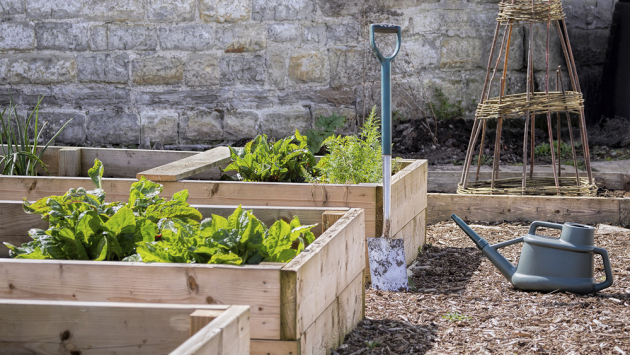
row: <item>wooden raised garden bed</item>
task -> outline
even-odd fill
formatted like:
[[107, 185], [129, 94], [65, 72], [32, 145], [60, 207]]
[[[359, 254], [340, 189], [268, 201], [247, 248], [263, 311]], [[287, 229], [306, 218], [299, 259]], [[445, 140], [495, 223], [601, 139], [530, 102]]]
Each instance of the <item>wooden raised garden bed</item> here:
[[148, 354], [190, 355], [197, 354], [245, 355], [250, 353], [249, 306], [193, 305], [132, 303], [17, 300], [5, 300], [0, 300], [0, 354], [83, 354], [132, 354], [137, 355]]
[[[49, 147], [44, 158], [51, 174], [67, 171], [80, 171], [79, 176], [87, 176], [87, 169], [92, 166], [95, 157], [104, 163], [106, 177], [116, 176], [102, 181], [109, 201], [128, 199], [129, 186], [136, 180], [125, 178], [143, 175], [164, 185], [163, 196], [168, 197], [179, 190], [188, 189], [190, 193], [189, 202], [193, 204], [219, 205], [319, 207], [340, 207], [361, 208], [365, 210], [365, 237], [381, 236], [382, 230], [382, 185], [376, 184], [344, 185], [340, 184], [272, 183], [218, 181], [219, 173], [218, 166], [225, 165], [230, 161], [226, 146], [200, 153], [164, 151], [114, 149], [98, 148], [75, 148]], [[425, 238], [427, 195], [427, 171], [428, 164], [426, 160], [404, 160], [404, 168], [392, 177], [392, 214], [391, 231], [394, 238], [404, 238], [406, 258], [408, 265], [416, 259], [419, 247], [424, 244]], [[48, 176], [32, 177], [0, 176], [0, 200], [21, 200], [25, 197], [29, 201], [52, 195], [60, 195], [72, 188], [93, 186], [89, 178]], [[172, 181], [180, 178], [205, 179]], [[206, 160], [198, 159], [202, 154]]]
[[[198, 264], [174, 264], [80, 261], [0, 259], [0, 299], [29, 299], [75, 301], [247, 305], [251, 307], [251, 354], [320, 354], [341, 344], [345, 335], [350, 332], [364, 316], [365, 214], [362, 209], [353, 208], [349, 210], [300, 254], [286, 265], [277, 263], [241, 266]], [[263, 222], [268, 223], [272, 217], [297, 215], [303, 223], [321, 222], [325, 209], [271, 208], [258, 208], [253, 211]], [[3, 202], [1, 211], [13, 210], [11, 216], [25, 215], [20, 222], [2, 212], [1, 223], [11, 222], [10, 229], [0, 229], [6, 238], [18, 231], [21, 236], [39, 216], [27, 215], [20, 211], [22, 206], [14, 202]], [[234, 206], [200, 208], [203, 214], [212, 213], [226, 215], [233, 211]]]

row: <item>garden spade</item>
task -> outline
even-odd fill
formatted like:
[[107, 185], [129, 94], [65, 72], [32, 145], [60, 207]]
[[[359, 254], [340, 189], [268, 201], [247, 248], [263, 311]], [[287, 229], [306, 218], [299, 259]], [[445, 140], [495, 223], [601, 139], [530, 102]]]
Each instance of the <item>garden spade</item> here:
[[[379, 238], [368, 238], [368, 253], [372, 283], [372, 287], [379, 290], [394, 291], [408, 290], [408, 283], [403, 239], [393, 239], [390, 232], [391, 194], [391, 80], [391, 62], [400, 50], [401, 40], [401, 26], [385, 24], [372, 24], [369, 29], [370, 37], [370, 45], [381, 64], [381, 117], [383, 177], [383, 213], [384, 217], [383, 226], [383, 235]], [[375, 42], [375, 33], [396, 34], [396, 47], [392, 55], [386, 57], [381, 54]]]

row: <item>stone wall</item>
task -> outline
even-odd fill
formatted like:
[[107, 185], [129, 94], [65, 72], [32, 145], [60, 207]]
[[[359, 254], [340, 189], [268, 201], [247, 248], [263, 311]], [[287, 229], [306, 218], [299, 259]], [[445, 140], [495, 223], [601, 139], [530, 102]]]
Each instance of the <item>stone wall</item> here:
[[[169, 144], [209, 143], [255, 136], [258, 132], [280, 137], [312, 126], [314, 117], [335, 111], [350, 118], [349, 130], [354, 129], [355, 118], [379, 101], [379, 64], [367, 48], [367, 23], [387, 22], [404, 25], [403, 48], [395, 65], [394, 86], [395, 108], [405, 117], [415, 118], [422, 115], [420, 102], [430, 100], [433, 89], [438, 87], [454, 102], [460, 101], [470, 117], [480, 94], [497, 13], [497, 0], [113, 0], [0, 0], [0, 104], [7, 105], [10, 90], [14, 100], [25, 110], [35, 105], [39, 96], [45, 95], [39, 115], [57, 128], [70, 117], [75, 118], [58, 139], [59, 143], [83, 145], [134, 145], [148, 141]], [[615, 0], [567, 0], [564, 4], [575, 56], [587, 101], [596, 95]], [[518, 27], [514, 33], [507, 76], [510, 91], [521, 91], [524, 85], [526, 31]], [[558, 42], [553, 41], [552, 59], [563, 62]], [[535, 57], [537, 70], [545, 69], [542, 52]], [[538, 45], [545, 44], [540, 30], [535, 37]]]

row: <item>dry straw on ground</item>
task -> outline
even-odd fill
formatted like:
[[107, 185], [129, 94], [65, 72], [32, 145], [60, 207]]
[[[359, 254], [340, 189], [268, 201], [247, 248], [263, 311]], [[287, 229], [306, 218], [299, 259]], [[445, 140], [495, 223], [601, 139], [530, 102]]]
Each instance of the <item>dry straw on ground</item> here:
[[[481, 254], [459, 228], [452, 223], [442, 223], [427, 227], [428, 244], [412, 268], [415, 290], [407, 293], [395, 293], [366, 290], [366, 319], [346, 339], [345, 343], [333, 353], [340, 354], [567, 354], [630, 354], [630, 232], [613, 228], [601, 228], [596, 237], [596, 245], [607, 249], [611, 259], [615, 281], [613, 286], [595, 295], [577, 295], [566, 293], [540, 293], [516, 291]], [[528, 225], [511, 224], [489, 225], [474, 224], [473, 229], [490, 242], [495, 243], [523, 235], [527, 232]], [[501, 250], [509, 260], [516, 262], [520, 253], [521, 243]], [[596, 259], [596, 279], [603, 277], [603, 268], [600, 259]], [[547, 235], [558, 235], [554, 230]]]

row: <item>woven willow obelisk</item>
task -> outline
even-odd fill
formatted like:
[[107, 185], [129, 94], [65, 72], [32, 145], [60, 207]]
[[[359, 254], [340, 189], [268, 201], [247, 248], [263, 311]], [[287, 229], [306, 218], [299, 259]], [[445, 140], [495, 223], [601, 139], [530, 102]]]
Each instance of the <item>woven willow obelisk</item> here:
[[[573, 195], [594, 195], [597, 189], [592, 178], [588, 142], [585, 125], [583, 100], [573, 55], [566, 27], [564, 11], [560, 0], [502, 0], [499, 5], [499, 13], [481, 98], [477, 111], [464, 163], [464, 167], [457, 193], [498, 194], [550, 194]], [[499, 179], [499, 165], [501, 150], [501, 132], [504, 119], [524, 117], [523, 158], [523, 170], [521, 178], [509, 178]], [[516, 25], [529, 26], [529, 40], [527, 54], [527, 81], [525, 93], [507, 94], [506, 86], [507, 66], [513, 29]], [[553, 171], [553, 177], [534, 177], [535, 121], [537, 115], [546, 116]], [[550, 90], [550, 73], [549, 50], [552, 27], [560, 38], [571, 86], [570, 90], [566, 90], [562, 82], [560, 67], [556, 70], [555, 91]], [[553, 142], [552, 121], [553, 113], [557, 120], [557, 148], [561, 146], [561, 120], [565, 117], [569, 130], [575, 176], [567, 177], [561, 176], [561, 149], [559, 148], [557, 159]], [[534, 69], [533, 65], [534, 37], [534, 26], [546, 29], [545, 70], [544, 92], [534, 92]], [[482, 160], [488, 119], [495, 119], [497, 123], [491, 180], [479, 180], [479, 171]], [[587, 177], [579, 177], [576, 147], [571, 126], [570, 113], [578, 115], [583, 156]], [[481, 134], [475, 181], [469, 181], [469, 174], [478, 139]], [[498, 97], [490, 97], [493, 88], [493, 84], [498, 84]], [[502, 70], [500, 78], [496, 78], [498, 68]], [[502, 28], [503, 35], [499, 43], [499, 33]], [[528, 161], [528, 143], [530, 154]], [[499, 48], [496, 58], [494, 53]]]

